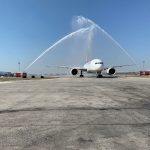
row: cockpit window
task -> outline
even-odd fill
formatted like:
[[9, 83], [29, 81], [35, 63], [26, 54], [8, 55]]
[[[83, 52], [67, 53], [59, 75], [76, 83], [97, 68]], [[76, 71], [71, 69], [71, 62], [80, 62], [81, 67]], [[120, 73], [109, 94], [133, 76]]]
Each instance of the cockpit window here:
[[103, 64], [103, 62], [97, 62], [94, 64]]

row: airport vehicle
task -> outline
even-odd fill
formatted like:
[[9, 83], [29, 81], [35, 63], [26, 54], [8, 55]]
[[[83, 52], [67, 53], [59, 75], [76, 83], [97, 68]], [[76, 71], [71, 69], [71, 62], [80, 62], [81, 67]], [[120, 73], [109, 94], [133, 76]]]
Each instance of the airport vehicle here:
[[102, 71], [107, 71], [105, 72], [109, 75], [114, 75], [116, 72], [116, 68], [120, 67], [129, 66], [133, 66], [131, 65], [124, 65], [116, 66], [108, 67], [104, 67], [104, 64], [102, 60], [98, 59], [94, 59], [88, 62], [82, 67], [74, 67], [60, 66], [56, 66], [56, 67], [69, 69], [71, 70], [71, 74], [74, 76], [75, 76], [79, 74], [81, 74], [78, 76], [83, 77], [84, 77], [83, 72], [91, 73], [95, 73], [97, 74], [97, 78], [101, 78], [102, 76]]

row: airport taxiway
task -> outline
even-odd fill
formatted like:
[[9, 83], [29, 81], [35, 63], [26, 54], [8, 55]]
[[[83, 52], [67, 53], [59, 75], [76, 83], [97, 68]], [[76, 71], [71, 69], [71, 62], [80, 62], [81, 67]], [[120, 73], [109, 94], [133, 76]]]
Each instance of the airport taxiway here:
[[0, 84], [0, 149], [9, 150], [64, 150], [150, 150], [150, 78], [129, 77], [131, 78], [104, 78], [100, 79], [94, 78], [59, 78], [47, 80], [48, 79], [39, 80], [13, 81]]

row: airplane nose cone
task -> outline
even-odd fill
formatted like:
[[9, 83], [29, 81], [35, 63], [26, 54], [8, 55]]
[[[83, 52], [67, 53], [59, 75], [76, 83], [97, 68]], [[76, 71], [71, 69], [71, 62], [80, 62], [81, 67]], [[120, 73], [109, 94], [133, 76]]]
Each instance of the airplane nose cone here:
[[101, 64], [100, 63], [97, 67], [97, 70], [102, 70], [102, 68], [103, 68]]

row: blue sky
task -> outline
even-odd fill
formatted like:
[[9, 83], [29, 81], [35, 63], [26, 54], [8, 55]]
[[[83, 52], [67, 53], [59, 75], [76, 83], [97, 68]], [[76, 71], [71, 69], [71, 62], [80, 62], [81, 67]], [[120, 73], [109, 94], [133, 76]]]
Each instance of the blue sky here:
[[129, 53], [132, 56], [140, 63], [145, 59], [147, 67], [150, 69], [150, 4], [150, 0], [0, 0], [0, 70], [9, 71], [17, 71], [18, 67], [18, 61], [22, 62], [21, 63], [21, 68], [23, 69], [33, 61], [40, 53], [65, 35], [72, 31], [71, 26], [71, 21], [73, 16], [81, 15], [88, 18], [92, 20], [102, 27], [116, 39]]

